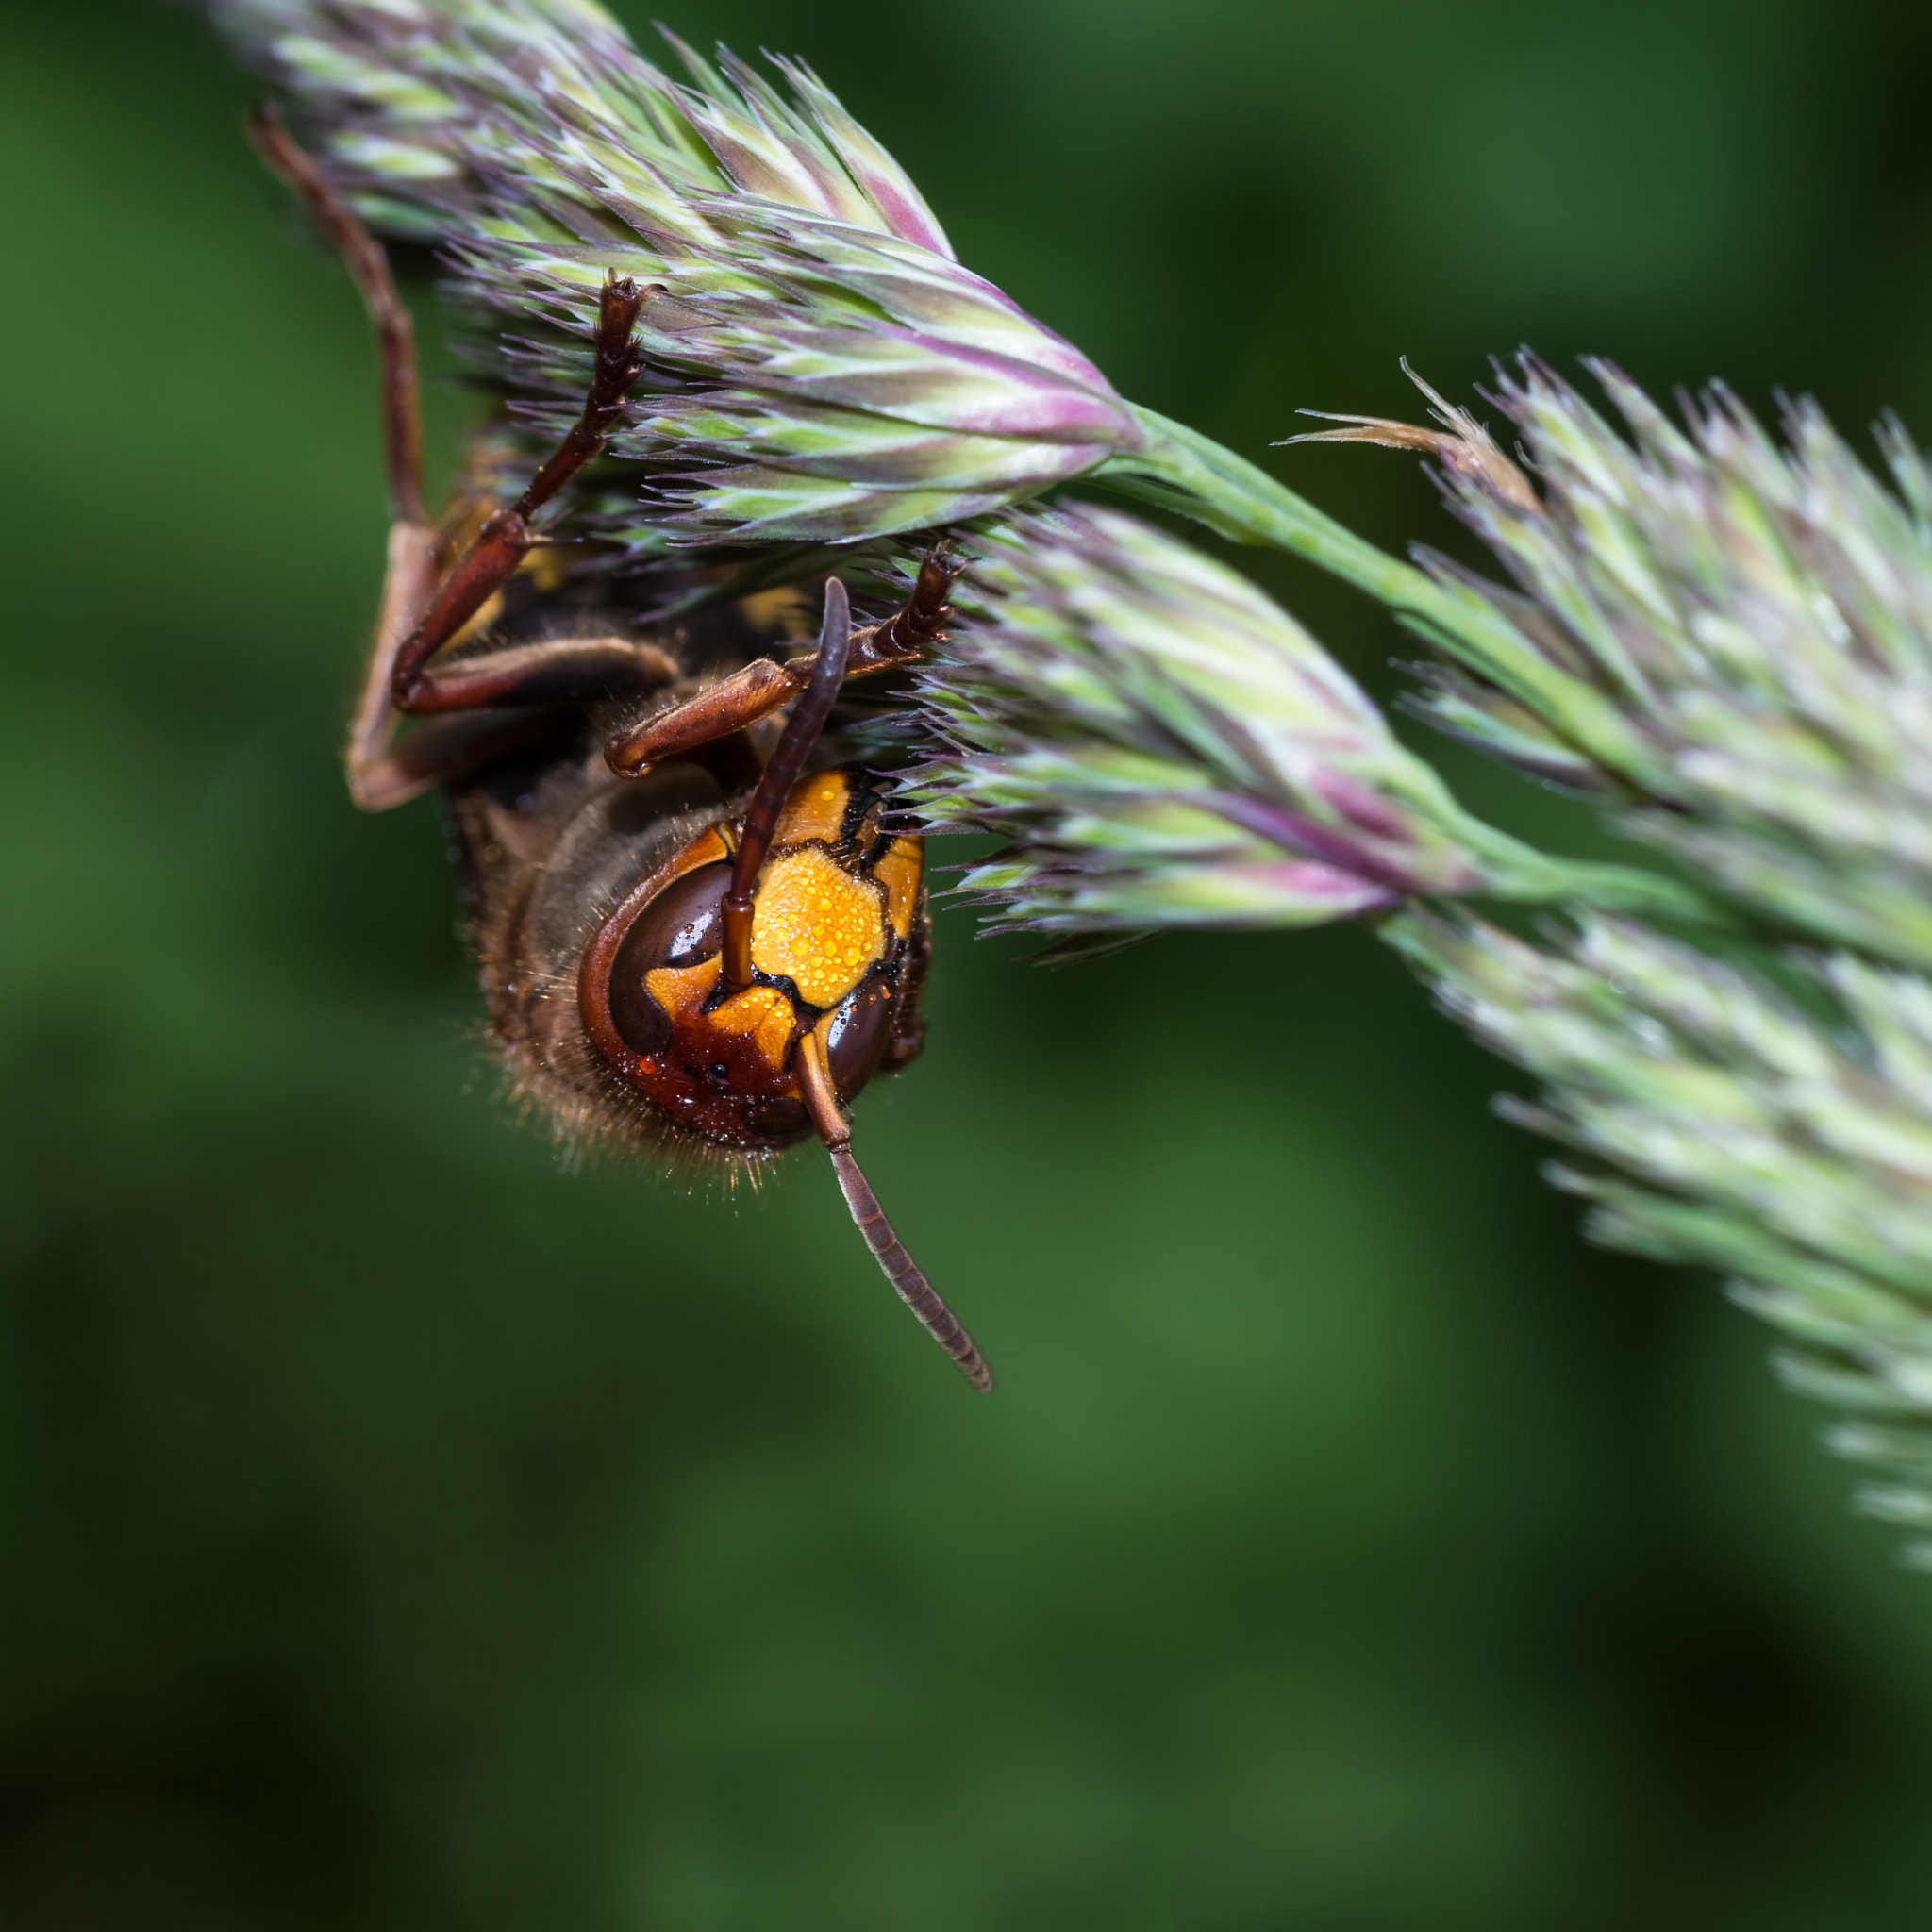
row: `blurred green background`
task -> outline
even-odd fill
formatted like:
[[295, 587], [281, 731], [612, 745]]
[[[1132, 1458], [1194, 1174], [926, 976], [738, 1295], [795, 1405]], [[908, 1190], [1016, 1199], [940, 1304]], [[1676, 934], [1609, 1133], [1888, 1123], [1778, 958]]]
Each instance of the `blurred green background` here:
[[[1710, 1285], [1592, 1254], [1534, 1175], [1541, 1150], [1485, 1110], [1507, 1072], [1469, 1048], [1366, 933], [1162, 941], [1079, 971], [1042, 974], [944, 915], [926, 1059], [860, 1109], [869, 1164], [907, 1235], [1001, 1366], [1000, 1396], [975, 1401], [885, 1291], [808, 1156], [758, 1202], [708, 1203], [625, 1170], [571, 1174], [492, 1098], [435, 808], [358, 819], [332, 761], [379, 573], [382, 520], [371, 356], [354, 296], [254, 165], [236, 125], [249, 91], [188, 11], [106, 4], [9, 8], [0, 26], [0, 374], [8, 593], [3, 733], [9, 918], [0, 1372], [0, 1923], [11, 1928], [571, 1928], [571, 1932], [963, 1932], [1923, 1927], [1932, 1904], [1932, 1583], [1903, 1574], [1762, 1365], [1767, 1340]], [[1871, 0], [1353, 0], [691, 1], [681, 31], [806, 52], [921, 179], [968, 259], [1091, 352], [1128, 394], [1229, 440], [1391, 546], [1449, 529], [1412, 461], [1360, 450], [1263, 453], [1303, 406], [1414, 413], [1397, 355], [1460, 394], [1497, 350], [1607, 351], [1660, 390], [1724, 374], [1755, 402], [1807, 389], [1854, 429], [1888, 402], [1932, 434], [1932, 28], [1923, 8]], [[1250, 561], [1384, 691], [1396, 631], [1296, 566]], [[1554, 809], [1458, 761], [1464, 795], [1534, 830]], [[1213, 1024], [1216, 991], [1258, 981], [1278, 1018], [1258, 1037]]]

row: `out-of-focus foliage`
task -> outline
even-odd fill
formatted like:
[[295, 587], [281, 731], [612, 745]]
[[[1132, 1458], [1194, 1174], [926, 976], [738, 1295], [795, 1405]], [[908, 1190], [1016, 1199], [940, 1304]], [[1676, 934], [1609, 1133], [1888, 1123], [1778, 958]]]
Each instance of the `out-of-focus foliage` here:
[[[13, 561], [5, 731], [11, 908], [0, 1389], [0, 1918], [12, 1926], [1108, 1927], [1917, 1927], [1927, 1893], [1932, 1697], [1923, 1580], [1890, 1573], [1759, 1365], [1757, 1334], [1708, 1290], [1587, 1252], [1533, 1179], [1534, 1146], [1480, 1112], [1496, 1076], [1361, 935], [1162, 941], [1070, 974], [1027, 974], [946, 920], [928, 1058], [870, 1108], [895, 1216], [1002, 1363], [999, 1401], [974, 1405], [854, 1258], [837, 1199], [808, 1170], [736, 1213], [613, 1172], [566, 1178], [490, 1102], [434, 812], [357, 820], [331, 760], [381, 548], [373, 381], [360, 315], [334, 263], [307, 250], [235, 132], [242, 92], [192, 21], [134, 7], [16, 10], [0, 64], [18, 294], [0, 314]], [[741, 0], [673, 23], [692, 39], [799, 46], [910, 170], [961, 252], [1135, 395], [1258, 454], [1301, 406], [1406, 410], [1398, 351], [1453, 388], [1514, 341], [1610, 352], [1657, 393], [1721, 370], [1757, 404], [1776, 379], [1856, 425], [1887, 402], [1926, 429], [1927, 44], [1903, 14], [1732, 1], [1594, 10], [1446, 4], [780, 8]], [[1399, 458], [1296, 451], [1281, 472], [1387, 545], [1431, 525], [1433, 496]], [[1270, 584], [1377, 691], [1396, 632], [1287, 565]], [[1534, 836], [1555, 827], [1473, 763], [1457, 793]]]
[[1487, 593], [1565, 689], [1610, 701], [1624, 724], [1626, 756], [1595, 772], [1561, 738], [1562, 702], [1544, 709], [1444, 666], [1428, 708], [1437, 721], [1509, 762], [1587, 786], [1619, 781], [1662, 809], [1635, 814], [1632, 826], [1770, 924], [1913, 965], [1932, 964], [1932, 781], [1923, 755], [1932, 729], [1932, 475], [1901, 424], [1884, 425], [1892, 489], [1872, 474], [1811, 402], [1787, 407], [1788, 450], [1723, 391], [1705, 396], [1681, 428], [1613, 367], [1595, 371], [1630, 434], [1627, 440], [1573, 387], [1529, 360], [1498, 388], [1548, 501], [1503, 496], [1474, 472], [1454, 483], [1458, 508], [1522, 588]]
[[[1481, 1039], [1548, 1083], [1536, 1104], [1509, 1101], [1509, 1114], [1584, 1153], [1587, 1170], [1557, 1169], [1557, 1183], [1596, 1202], [1591, 1232], [1612, 1246], [1725, 1270], [1735, 1297], [1804, 1344], [1777, 1360], [1790, 1385], [1841, 1411], [1829, 1445], [1891, 1478], [1860, 1491], [1863, 1507], [1922, 1532], [1932, 1524], [1932, 1322], [1925, 1306], [1932, 1245], [1924, 1204], [1932, 1182], [1932, 994], [1923, 977], [1838, 953], [1809, 971], [1802, 958], [1784, 962], [1817, 1008], [1836, 999], [1831, 1024], [1777, 993], [1761, 978], [1635, 924], [1589, 919], [1575, 937], [1539, 948], [1488, 924], [1417, 914], [1396, 922], [1391, 936], [1433, 979], [1445, 1005]], [[1907, 1561], [1932, 1570], [1932, 1543], [1920, 1533], [1906, 1545]]]

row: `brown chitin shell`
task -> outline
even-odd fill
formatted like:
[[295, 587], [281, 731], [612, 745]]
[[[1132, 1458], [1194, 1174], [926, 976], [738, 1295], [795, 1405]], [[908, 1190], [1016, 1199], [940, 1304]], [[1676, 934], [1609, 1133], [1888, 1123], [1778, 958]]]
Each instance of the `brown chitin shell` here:
[[920, 1047], [918, 1003], [929, 945], [919, 840], [879, 828], [883, 798], [862, 773], [818, 773], [796, 788], [773, 861], [813, 850], [871, 894], [880, 909], [881, 949], [855, 992], [830, 1010], [805, 998], [793, 978], [760, 972], [753, 991], [765, 1006], [763, 1027], [719, 1028], [711, 1019], [724, 1004], [715, 986], [669, 1014], [676, 1051], [641, 1055], [634, 1016], [628, 1041], [611, 1010], [610, 977], [627, 938], [668, 887], [729, 856], [742, 797], [727, 797], [710, 773], [691, 764], [670, 763], [633, 780], [611, 775], [591, 731], [578, 742], [537, 748], [494, 766], [485, 780], [453, 788], [449, 801], [469, 879], [473, 937], [493, 1036], [518, 1092], [543, 1110], [568, 1142], [615, 1140], [676, 1159], [751, 1167], [810, 1129], [789, 1062], [799, 1033], [841, 1014], [849, 1032], [861, 1018], [874, 1049], [858, 1067], [847, 1053], [840, 1091], [849, 1099], [874, 1070], [904, 1066]]
[[876, 780], [862, 771], [834, 768], [805, 778], [791, 790], [758, 878], [751, 933], [752, 979], [734, 989], [722, 976], [720, 909], [737, 844], [738, 822], [724, 819], [690, 840], [627, 894], [586, 948], [579, 978], [579, 1005], [588, 1036], [599, 1055], [662, 1116], [711, 1142], [752, 1153], [801, 1139], [811, 1124], [799, 1087], [793, 1053], [806, 1033], [819, 1036], [840, 1097], [850, 1101], [887, 1058], [900, 1065], [917, 1050], [917, 996], [927, 943], [921, 840], [886, 828], [887, 799]]

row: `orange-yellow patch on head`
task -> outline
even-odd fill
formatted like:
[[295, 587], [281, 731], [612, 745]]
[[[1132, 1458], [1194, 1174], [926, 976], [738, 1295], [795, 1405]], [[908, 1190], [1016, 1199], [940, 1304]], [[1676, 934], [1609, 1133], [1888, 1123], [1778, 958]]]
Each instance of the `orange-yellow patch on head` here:
[[829, 771], [812, 775], [792, 788], [786, 800], [777, 822], [774, 841], [778, 846], [817, 839], [832, 844], [839, 838], [850, 794], [849, 781], [841, 772]]
[[887, 891], [887, 917], [894, 933], [902, 940], [909, 936], [923, 873], [923, 842], [916, 838], [903, 836], [896, 839], [873, 869], [874, 875]]
[[774, 1068], [782, 1068], [791, 1036], [795, 1015], [790, 1000], [774, 988], [755, 986], [723, 1003], [708, 1015], [710, 1025], [723, 1032], [751, 1036], [760, 1054]]
[[773, 859], [758, 881], [752, 934], [752, 962], [761, 973], [791, 978], [807, 1003], [823, 1008], [838, 1004], [885, 951], [886, 928], [875, 889], [842, 870], [822, 848], [811, 847]]
[[647, 993], [675, 1022], [680, 1022], [698, 1009], [718, 980], [723, 959], [715, 956], [689, 968], [658, 967], [646, 974], [644, 983]]

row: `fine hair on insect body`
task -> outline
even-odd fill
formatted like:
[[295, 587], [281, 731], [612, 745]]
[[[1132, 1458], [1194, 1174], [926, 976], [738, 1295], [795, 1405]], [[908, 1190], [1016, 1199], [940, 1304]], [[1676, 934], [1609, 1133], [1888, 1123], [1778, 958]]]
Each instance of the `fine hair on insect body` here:
[[413, 332], [381, 245], [269, 108], [252, 117], [250, 134], [271, 168], [300, 195], [341, 256], [368, 307], [380, 346], [391, 525], [381, 610], [344, 757], [352, 799], [373, 812], [441, 790], [460, 853], [491, 1034], [514, 1087], [568, 1135], [734, 1164], [746, 1172], [807, 1138], [823, 1144], [858, 1230], [896, 1291], [976, 1389], [993, 1387], [986, 1360], [901, 1243], [855, 1158], [846, 1107], [875, 1074], [898, 1071], [921, 1050], [920, 997], [931, 950], [923, 840], [876, 772], [824, 760], [826, 726], [846, 680], [911, 664], [944, 636], [958, 563], [941, 549], [925, 556], [904, 608], [880, 622], [855, 625], [845, 583], [827, 576], [814, 648], [781, 660], [771, 650], [795, 638], [803, 599], [767, 594], [708, 605], [674, 631], [641, 635], [596, 572], [574, 571], [538, 518], [604, 448], [642, 370], [633, 330], [652, 290], [613, 275], [601, 288], [591, 376], [579, 417], [511, 503], [479, 481], [479, 461], [442, 519], [426, 510]]

